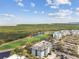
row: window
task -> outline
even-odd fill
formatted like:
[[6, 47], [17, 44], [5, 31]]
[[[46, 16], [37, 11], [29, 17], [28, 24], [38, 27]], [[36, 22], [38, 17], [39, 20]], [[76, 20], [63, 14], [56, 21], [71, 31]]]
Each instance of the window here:
[[35, 54], [37, 57], [37, 50], [35, 50]]

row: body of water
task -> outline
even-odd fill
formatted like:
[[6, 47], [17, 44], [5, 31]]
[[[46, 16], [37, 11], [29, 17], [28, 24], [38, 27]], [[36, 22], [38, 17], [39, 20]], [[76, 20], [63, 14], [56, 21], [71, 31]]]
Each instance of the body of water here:
[[1, 52], [0, 55], [0, 59], [3, 59], [5, 56], [5, 58], [10, 56], [10, 51], [5, 51], [7, 52]]

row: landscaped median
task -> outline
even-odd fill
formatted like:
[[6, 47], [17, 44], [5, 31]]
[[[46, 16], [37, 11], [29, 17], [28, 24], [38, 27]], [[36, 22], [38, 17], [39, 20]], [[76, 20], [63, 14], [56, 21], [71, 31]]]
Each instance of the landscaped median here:
[[43, 35], [39, 35], [31, 38], [26, 38], [19, 40], [14, 41], [9, 43], [5, 43], [5, 44], [0, 46], [0, 50], [3, 51], [1, 50], [11, 49], [18, 48], [16, 47], [22, 46], [26, 44], [31, 43], [38, 42], [46, 38], [48, 38], [48, 35], [46, 34], [41, 34]]

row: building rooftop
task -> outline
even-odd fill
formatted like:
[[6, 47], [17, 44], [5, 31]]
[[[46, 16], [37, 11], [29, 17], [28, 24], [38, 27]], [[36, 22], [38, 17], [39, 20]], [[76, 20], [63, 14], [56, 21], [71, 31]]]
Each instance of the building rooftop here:
[[39, 42], [33, 45], [31, 48], [37, 50], [42, 50], [47, 49], [47, 48], [52, 46], [53, 45], [49, 42], [44, 40], [44, 41]]
[[19, 55], [15, 54], [7, 58], [4, 59], [29, 59], [24, 56], [22, 56], [20, 57]]

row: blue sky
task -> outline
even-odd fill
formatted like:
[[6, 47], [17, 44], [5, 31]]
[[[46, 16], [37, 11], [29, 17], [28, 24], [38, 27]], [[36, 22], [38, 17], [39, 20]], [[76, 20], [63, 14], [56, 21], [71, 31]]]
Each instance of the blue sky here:
[[9, 25], [24, 24], [34, 24], [49, 23], [47, 24], [54, 23], [60, 23], [75, 22], [79, 22], [79, 0], [0, 0], [0, 25]]

